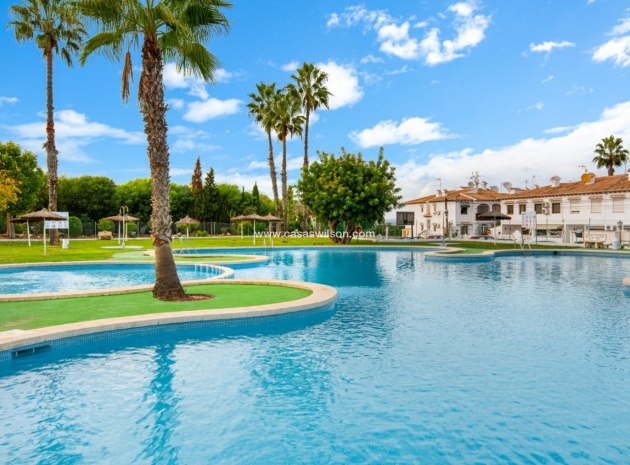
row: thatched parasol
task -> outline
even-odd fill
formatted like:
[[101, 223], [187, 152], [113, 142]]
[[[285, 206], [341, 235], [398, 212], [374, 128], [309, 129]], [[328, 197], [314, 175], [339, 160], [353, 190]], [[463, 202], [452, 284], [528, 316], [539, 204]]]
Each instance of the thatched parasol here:
[[[119, 213], [118, 215], [102, 218], [105, 220], [113, 221], [118, 223], [118, 241], [120, 244], [121, 238], [121, 227], [120, 223], [122, 223], [123, 229], [124, 229], [124, 223], [139, 221], [139, 218], [134, 217], [130, 215], [126, 214], [123, 215]], [[126, 232], [124, 231], [122, 233], [122, 243], [124, 248], [125, 242], [125, 238]]]
[[[27, 232], [29, 247], [30, 245], [30, 234], [29, 221], [44, 221], [49, 220], [66, 221], [67, 218], [50, 211], [46, 207], [38, 211], [25, 214], [18, 217], [13, 221], [26, 221], [27, 225]], [[44, 255], [46, 255], [46, 229], [44, 226], [43, 231]]]
[[187, 237], [189, 237], [189, 226], [192, 225], [197, 225], [201, 222], [197, 220], [189, 217], [187, 214], [185, 217], [177, 221], [175, 224], [179, 226], [183, 225], [187, 225], [186, 231], [187, 229]]

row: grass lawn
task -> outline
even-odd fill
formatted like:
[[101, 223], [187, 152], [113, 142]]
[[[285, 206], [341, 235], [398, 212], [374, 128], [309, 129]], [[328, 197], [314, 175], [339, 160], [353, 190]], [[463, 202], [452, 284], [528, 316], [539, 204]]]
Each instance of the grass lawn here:
[[19, 329], [24, 330], [77, 322], [108, 318], [147, 314], [194, 310], [209, 310], [271, 304], [297, 300], [311, 295], [310, 290], [270, 285], [238, 284], [226, 284], [219, 283], [184, 287], [187, 293], [198, 294], [211, 294], [216, 297], [209, 300], [184, 302], [164, 302], [153, 298], [151, 292], [144, 292], [131, 294], [73, 298], [38, 301], [8, 302], [0, 303], [0, 331], [5, 331]]
[[[47, 255], [43, 255], [43, 244], [41, 239], [31, 241], [33, 246], [29, 247], [26, 241], [0, 241], [0, 264], [7, 264], [45, 262], [104, 260], [110, 259], [116, 254], [122, 252], [129, 252], [134, 249], [104, 249], [105, 246], [117, 246], [117, 241], [71, 239], [69, 249], [63, 249], [59, 246], [47, 246]], [[206, 248], [253, 247], [253, 241], [251, 237], [245, 237], [229, 236], [227, 237], [195, 238], [190, 240], [196, 248]], [[329, 238], [276, 238], [273, 246], [298, 246], [333, 245]], [[128, 246], [141, 246], [148, 250], [152, 248], [150, 239], [133, 239], [126, 242]], [[263, 247], [262, 239], [257, 239], [257, 246]], [[178, 250], [177, 244], [173, 242], [172, 246], [174, 251]], [[200, 260], [207, 262], [212, 260], [205, 258]]]

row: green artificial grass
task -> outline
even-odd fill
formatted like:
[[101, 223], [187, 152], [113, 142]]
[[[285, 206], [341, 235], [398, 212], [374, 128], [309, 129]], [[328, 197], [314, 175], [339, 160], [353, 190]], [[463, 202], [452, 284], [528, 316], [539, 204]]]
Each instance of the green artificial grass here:
[[[59, 246], [53, 246], [47, 245], [47, 254], [43, 255], [43, 246], [42, 239], [32, 240], [32, 244], [30, 248], [26, 241], [14, 241], [4, 240], [0, 241], [0, 264], [32, 263], [41, 262], [80, 261], [103, 260], [109, 259], [122, 252], [130, 252], [132, 249], [106, 249], [102, 247], [117, 246], [117, 240], [70, 239], [69, 249], [63, 249]], [[191, 240], [195, 248], [219, 248], [242, 247], [253, 247], [253, 237], [226, 236], [227, 237], [196, 238]], [[274, 247], [295, 246], [334, 245], [329, 238], [274, 238]], [[127, 240], [127, 246], [141, 246], [145, 249], [152, 249], [151, 239], [146, 238]], [[263, 239], [257, 239], [257, 247], [263, 247]], [[178, 250], [177, 244], [173, 243], [172, 247], [174, 251]], [[235, 253], [247, 254], [247, 251], [239, 251]], [[369, 244], [369, 241], [364, 241], [360, 244]], [[200, 261], [209, 261], [206, 257]], [[271, 243], [267, 241], [267, 247]]]
[[281, 286], [261, 284], [226, 284], [220, 283], [189, 286], [184, 287], [188, 294], [212, 294], [214, 298], [207, 300], [180, 302], [165, 302], [153, 298], [151, 292], [146, 292], [90, 297], [80, 297], [38, 301], [4, 302], [0, 303], [0, 332], [17, 329], [24, 330], [99, 319], [158, 313], [194, 310], [211, 310], [281, 303], [301, 299], [313, 293], [309, 290]]

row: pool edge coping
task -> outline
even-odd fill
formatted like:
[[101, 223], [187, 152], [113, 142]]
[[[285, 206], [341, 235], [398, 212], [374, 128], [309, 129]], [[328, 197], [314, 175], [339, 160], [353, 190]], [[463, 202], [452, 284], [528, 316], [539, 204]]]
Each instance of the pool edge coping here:
[[27, 330], [12, 330], [0, 332], [0, 352], [17, 349], [21, 347], [49, 342], [54, 340], [103, 332], [121, 330], [146, 326], [155, 326], [190, 322], [261, 317], [299, 312], [327, 306], [336, 302], [337, 296], [337, 291], [334, 287], [322, 284], [297, 281], [287, 281], [264, 279], [237, 279], [233, 280], [222, 280], [216, 283], [232, 285], [246, 284], [282, 286], [308, 290], [312, 292], [309, 296], [296, 300], [281, 303], [209, 310], [191, 310], [176, 312], [158, 313], [87, 321]]

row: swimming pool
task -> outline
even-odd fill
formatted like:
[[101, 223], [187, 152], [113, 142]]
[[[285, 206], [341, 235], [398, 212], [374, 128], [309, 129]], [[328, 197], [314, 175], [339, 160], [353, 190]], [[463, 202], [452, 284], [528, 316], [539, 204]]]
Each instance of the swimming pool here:
[[[78, 263], [31, 265], [0, 267], [0, 294], [11, 294], [78, 291], [85, 290], [117, 288], [153, 284], [155, 280], [155, 265], [151, 263], [122, 263], [84, 262]], [[212, 278], [220, 275], [226, 271], [224, 267], [208, 264], [179, 264], [176, 269], [181, 280], [198, 280]]]
[[0, 462], [9, 464], [36, 463], [228, 463], [425, 463], [430, 464], [509, 463], [626, 464], [630, 462], [630, 296], [620, 281], [630, 274], [630, 260], [582, 256], [505, 257], [486, 262], [462, 264], [425, 261], [417, 250], [313, 250], [271, 251], [269, 265], [236, 270], [236, 278], [304, 279], [338, 287], [337, 313], [317, 324], [288, 322], [270, 326], [183, 331], [100, 341], [13, 360], [0, 366]]

